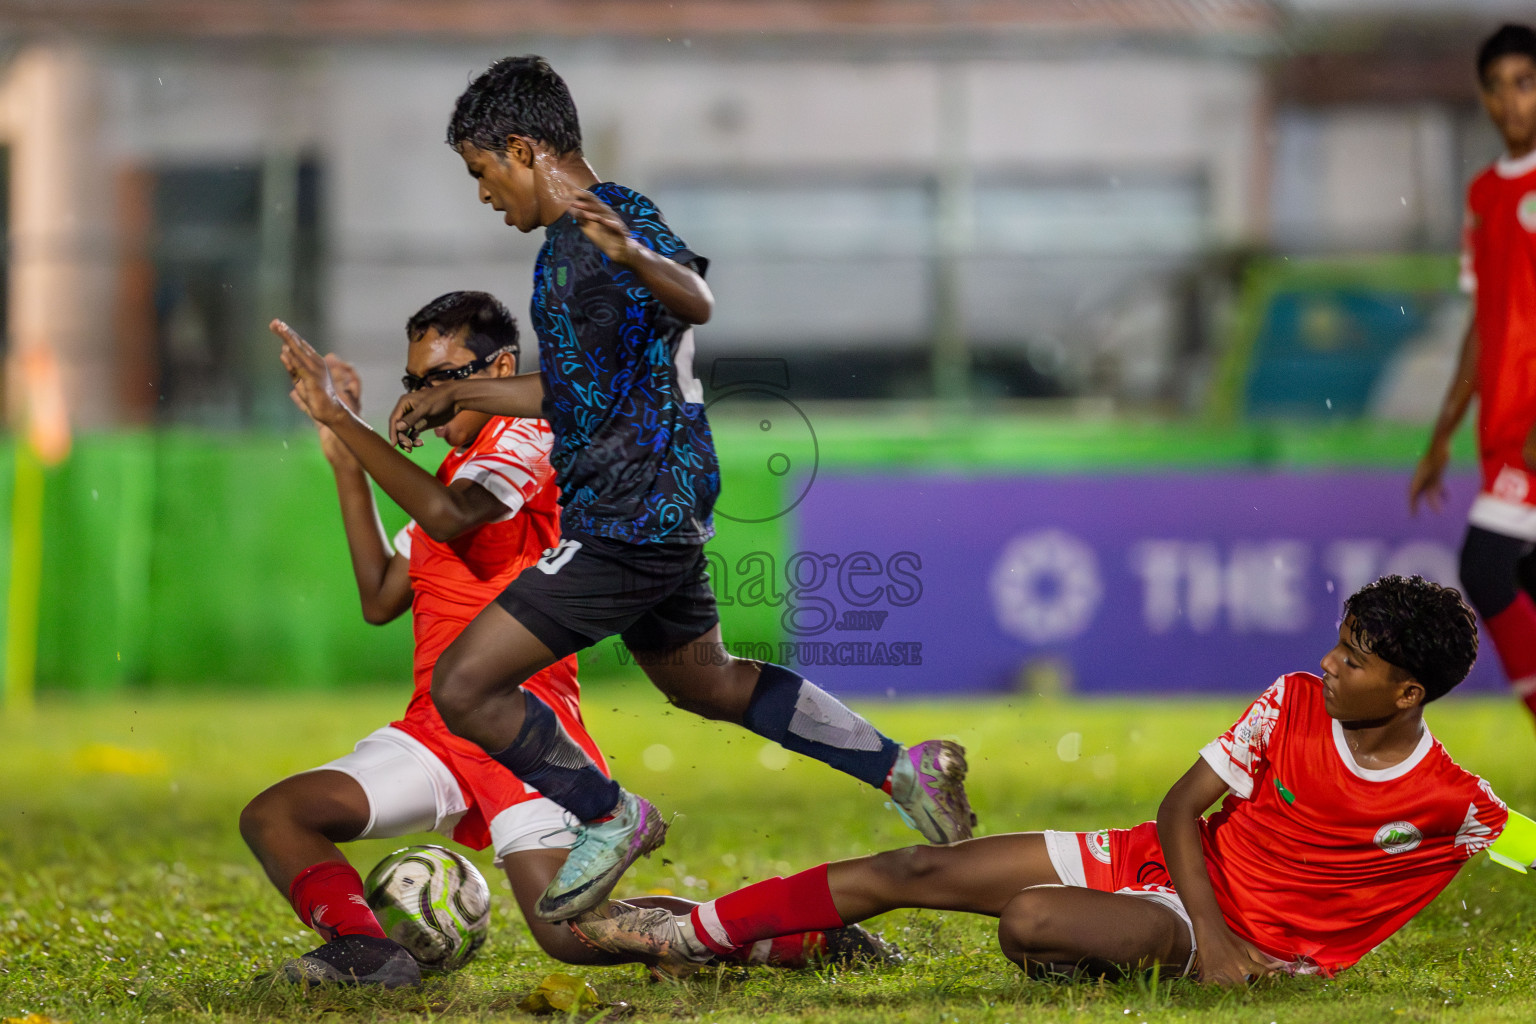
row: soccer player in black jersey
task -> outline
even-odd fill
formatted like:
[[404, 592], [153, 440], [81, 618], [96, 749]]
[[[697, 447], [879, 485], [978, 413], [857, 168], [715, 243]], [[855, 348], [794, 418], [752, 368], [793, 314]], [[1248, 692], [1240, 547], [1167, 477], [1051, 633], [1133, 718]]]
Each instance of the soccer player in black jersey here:
[[480, 198], [522, 232], [545, 232], [535, 271], [531, 321], [539, 341], [541, 372], [494, 382], [466, 379], [402, 396], [390, 419], [391, 440], [412, 447], [418, 432], [465, 410], [549, 419], [555, 439], [551, 458], [562, 494], [562, 543], [514, 580], [439, 659], [432, 696], [448, 728], [469, 739], [584, 823], [569, 857], [536, 909], [547, 920], [568, 920], [600, 904], [632, 860], [662, 844], [666, 827], [653, 807], [601, 774], [544, 703], [519, 687], [526, 678], [560, 658], [617, 633], [654, 684], [676, 705], [709, 718], [731, 721], [888, 792], [905, 819], [935, 844], [968, 838], [974, 821], [964, 789], [964, 751], [953, 742], [932, 740], [907, 749], [789, 668], [730, 656], [723, 643], [702, 545], [710, 538], [720, 475], [692, 362], [692, 326], [709, 320], [714, 299], [703, 277], [708, 263], [672, 232], [653, 203], [635, 191], [600, 180], [583, 156], [577, 111], [564, 82], [542, 58], [527, 56], [498, 60], [458, 98], [447, 136], [477, 185]]

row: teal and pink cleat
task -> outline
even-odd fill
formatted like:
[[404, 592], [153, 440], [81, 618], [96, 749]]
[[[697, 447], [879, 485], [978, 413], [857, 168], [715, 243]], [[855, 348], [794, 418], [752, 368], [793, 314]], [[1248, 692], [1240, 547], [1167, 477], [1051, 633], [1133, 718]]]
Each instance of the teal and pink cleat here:
[[537, 903], [535, 913], [544, 921], [561, 921], [575, 917], [604, 903], [618, 880], [633, 862], [663, 845], [668, 825], [649, 801], [622, 790], [620, 802], [613, 817], [605, 822], [582, 824], [566, 861]]
[[968, 770], [963, 746], [949, 740], [928, 740], [914, 747], [902, 749], [891, 775], [891, 800], [906, 823], [923, 834], [930, 843], [946, 844], [970, 838], [976, 821], [965, 791], [964, 782]]

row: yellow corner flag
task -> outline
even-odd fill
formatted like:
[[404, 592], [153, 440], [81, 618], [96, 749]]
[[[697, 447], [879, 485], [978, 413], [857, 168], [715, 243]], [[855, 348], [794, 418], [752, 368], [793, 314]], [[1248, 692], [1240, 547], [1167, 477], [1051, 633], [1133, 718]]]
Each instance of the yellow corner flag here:
[[45, 467], [60, 464], [70, 453], [71, 438], [61, 370], [52, 349], [32, 345], [18, 350], [12, 358], [12, 408], [18, 411], [11, 525], [10, 575], [5, 626], [4, 699], [7, 712], [27, 715], [33, 706], [42, 566]]

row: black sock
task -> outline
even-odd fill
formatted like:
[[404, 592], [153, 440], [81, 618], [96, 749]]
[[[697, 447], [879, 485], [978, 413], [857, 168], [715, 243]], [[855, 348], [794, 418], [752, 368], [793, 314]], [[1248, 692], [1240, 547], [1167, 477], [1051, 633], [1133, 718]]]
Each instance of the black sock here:
[[602, 773], [585, 751], [565, 731], [554, 711], [539, 698], [525, 690], [525, 718], [518, 735], [511, 745], [499, 752], [488, 752], [492, 758], [513, 772], [519, 779], [585, 822], [609, 815], [619, 804], [621, 787]]
[[742, 721], [748, 729], [789, 749], [810, 756], [878, 788], [883, 786], [901, 747], [831, 695], [787, 668], [764, 662], [759, 679]]

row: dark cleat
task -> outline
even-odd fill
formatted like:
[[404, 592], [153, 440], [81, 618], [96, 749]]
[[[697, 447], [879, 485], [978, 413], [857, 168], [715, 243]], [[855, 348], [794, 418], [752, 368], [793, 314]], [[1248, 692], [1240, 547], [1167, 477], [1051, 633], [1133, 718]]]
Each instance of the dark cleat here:
[[296, 984], [321, 985], [381, 986], [389, 989], [419, 985], [422, 980], [419, 964], [404, 947], [388, 939], [362, 935], [344, 935], [284, 964], [281, 970], [283, 976]]
[[825, 944], [820, 956], [827, 962], [846, 966], [863, 965], [892, 966], [906, 963], [906, 958], [897, 947], [860, 925], [854, 924], [824, 931]]

